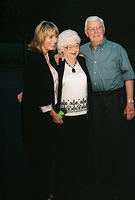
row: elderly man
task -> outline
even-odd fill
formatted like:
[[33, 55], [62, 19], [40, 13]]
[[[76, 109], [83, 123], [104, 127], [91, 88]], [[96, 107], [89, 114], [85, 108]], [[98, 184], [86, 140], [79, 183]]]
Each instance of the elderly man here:
[[93, 105], [91, 109], [93, 109], [93, 121], [95, 132], [97, 160], [98, 177], [100, 188], [102, 188], [106, 195], [109, 190], [113, 195], [112, 199], [120, 199], [120, 192], [123, 187], [126, 183], [127, 179], [127, 138], [127, 120], [131, 120], [134, 116], [134, 109], [133, 86], [133, 80], [135, 77], [132, 67], [129, 61], [128, 56], [124, 48], [120, 45], [111, 41], [107, 40], [105, 36], [104, 37], [105, 31], [104, 21], [100, 18], [96, 16], [91, 16], [86, 19], [85, 24], [85, 33], [88, 38], [91, 41], [85, 44], [80, 47], [80, 51], [84, 56], [86, 60], [86, 64], [91, 78], [92, 83], [93, 95]]

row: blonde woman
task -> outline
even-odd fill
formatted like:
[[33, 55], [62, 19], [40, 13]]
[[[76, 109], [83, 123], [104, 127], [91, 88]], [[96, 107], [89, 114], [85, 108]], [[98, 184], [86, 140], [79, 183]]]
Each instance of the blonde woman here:
[[52, 161], [54, 161], [53, 155], [54, 157], [53, 150], [55, 153], [55, 146], [57, 138], [56, 133], [53, 128], [56, 128], [58, 124], [62, 124], [63, 122], [60, 116], [56, 112], [58, 81], [58, 76], [57, 72], [54, 68], [53, 64], [54, 60], [53, 54], [57, 44], [58, 36], [59, 32], [57, 27], [54, 23], [46, 21], [42, 21], [36, 28], [34, 34], [34, 38], [28, 46], [27, 57], [27, 62], [24, 71], [24, 87], [22, 101], [22, 124], [26, 157], [29, 171], [30, 179], [32, 187], [33, 199], [31, 200], [46, 200], [48, 199], [51, 192], [50, 185], [50, 170], [53, 165]]

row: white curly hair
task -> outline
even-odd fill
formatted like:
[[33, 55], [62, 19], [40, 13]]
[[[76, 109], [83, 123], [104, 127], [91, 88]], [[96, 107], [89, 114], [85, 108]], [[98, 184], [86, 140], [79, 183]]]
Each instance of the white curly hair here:
[[57, 49], [59, 53], [62, 53], [62, 48], [64, 47], [65, 43], [65, 41], [71, 38], [75, 38], [77, 41], [79, 45], [81, 41], [81, 39], [76, 31], [69, 29], [67, 30], [65, 30], [59, 34], [58, 38]]

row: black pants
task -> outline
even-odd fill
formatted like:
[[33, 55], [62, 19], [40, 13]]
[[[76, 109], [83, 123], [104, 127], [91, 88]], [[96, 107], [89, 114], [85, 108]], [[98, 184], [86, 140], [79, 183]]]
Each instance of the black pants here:
[[97, 171], [99, 184], [101, 191], [102, 189], [106, 192], [111, 190], [111, 193], [120, 192], [124, 187], [127, 183], [127, 173], [128, 175], [127, 166], [128, 158], [127, 156], [128, 152], [127, 121], [124, 119], [123, 114], [126, 104], [125, 92], [124, 88], [108, 93], [97, 93], [99, 92], [93, 94], [93, 115], [95, 135], [96, 146], [97, 160]]
[[30, 196], [32, 196], [30, 200], [42, 200], [47, 199], [47, 198], [49, 194], [54, 192], [55, 184], [55, 164], [56, 142], [59, 137], [58, 135], [57, 128], [57, 124], [53, 123], [49, 115], [48, 116], [44, 116], [44, 114], [35, 113], [27, 112], [27, 115], [24, 115], [23, 122], [23, 130], [24, 146], [27, 164], [28, 172], [28, 179], [30, 184], [30, 188], [32, 195]]
[[87, 125], [90, 125], [89, 119], [87, 115], [83, 115], [79, 116], [67, 117], [65, 115], [64, 119], [64, 123], [60, 127], [60, 133], [59, 148], [57, 160], [57, 171], [56, 175], [57, 177], [56, 196], [56, 200], [81, 200], [88, 199], [91, 197], [85, 197], [84, 195], [91, 190], [92, 184], [93, 186], [95, 179], [94, 175], [95, 176], [93, 164], [93, 160], [91, 146], [90, 135], [92, 131], [92, 127]]

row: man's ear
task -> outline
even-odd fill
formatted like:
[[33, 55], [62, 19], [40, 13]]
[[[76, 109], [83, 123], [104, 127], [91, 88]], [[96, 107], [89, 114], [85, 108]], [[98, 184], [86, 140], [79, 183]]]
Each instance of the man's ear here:
[[105, 27], [103, 27], [103, 32], [105, 35]]
[[86, 31], [85, 29], [85, 33], [88, 38], [88, 36], [87, 29]]

